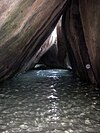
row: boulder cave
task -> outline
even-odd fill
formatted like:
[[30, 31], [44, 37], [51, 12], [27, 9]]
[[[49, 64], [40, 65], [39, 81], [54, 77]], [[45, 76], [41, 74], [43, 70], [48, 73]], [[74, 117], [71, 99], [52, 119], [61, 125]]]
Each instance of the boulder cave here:
[[[99, 14], [100, 8], [100, 0], [83, 0], [85, 1], [79, 0], [21, 0], [1, 0], [0, 3], [0, 82], [13, 76], [17, 73], [23, 72], [34, 68], [37, 63], [42, 63], [51, 68], [59, 68], [66, 69], [70, 66], [73, 72], [81, 78], [81, 79], [100, 86], [100, 44], [99, 46], [100, 40], [100, 12]], [[53, 34], [55, 31], [55, 35]]]

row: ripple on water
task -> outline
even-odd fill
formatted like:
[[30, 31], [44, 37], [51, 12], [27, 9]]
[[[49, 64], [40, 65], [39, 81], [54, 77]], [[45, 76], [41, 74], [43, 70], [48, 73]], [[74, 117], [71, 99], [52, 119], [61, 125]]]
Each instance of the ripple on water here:
[[25, 74], [21, 74], [10, 80], [0, 85], [0, 91], [1, 89], [0, 96], [0, 133], [100, 133], [100, 100], [99, 102], [100, 95], [99, 91], [100, 89], [93, 86], [88, 85], [85, 83], [80, 82], [79, 80], [72, 76], [72, 75], [69, 71], [63, 70], [44, 70], [42, 71], [32, 71]]

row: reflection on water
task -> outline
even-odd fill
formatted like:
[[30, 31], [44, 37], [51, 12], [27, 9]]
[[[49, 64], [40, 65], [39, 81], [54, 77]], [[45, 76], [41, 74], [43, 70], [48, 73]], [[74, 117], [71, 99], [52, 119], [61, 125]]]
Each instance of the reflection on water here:
[[45, 70], [41, 71], [32, 71], [22, 75], [19, 75], [13, 79], [10, 80], [0, 85], [0, 133], [100, 133], [100, 103], [99, 99], [100, 95], [99, 92], [99, 88], [94, 87], [80, 82], [77, 78], [73, 77], [71, 73], [65, 70]]

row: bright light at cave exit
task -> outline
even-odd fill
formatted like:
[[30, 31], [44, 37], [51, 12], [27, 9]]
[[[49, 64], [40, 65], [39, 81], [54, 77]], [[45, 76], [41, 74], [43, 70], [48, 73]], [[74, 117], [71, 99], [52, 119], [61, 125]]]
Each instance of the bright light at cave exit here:
[[52, 33], [50, 39], [50, 43], [51, 41], [53, 45], [56, 41], [57, 39], [57, 29], [56, 26]]

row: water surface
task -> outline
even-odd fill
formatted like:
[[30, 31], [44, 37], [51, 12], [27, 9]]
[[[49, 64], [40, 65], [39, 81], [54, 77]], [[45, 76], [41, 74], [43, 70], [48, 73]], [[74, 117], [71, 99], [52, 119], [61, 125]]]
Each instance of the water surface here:
[[75, 78], [69, 71], [65, 70], [58, 70], [54, 69], [56, 70], [45, 70], [31, 71], [27, 73], [18, 75], [14, 78], [7, 81], [0, 85], [0, 133], [100, 133], [100, 102], [99, 100], [100, 96], [99, 91], [100, 93], [100, 89], [90, 85], [88, 85], [85, 83], [80, 82], [79, 79]]

